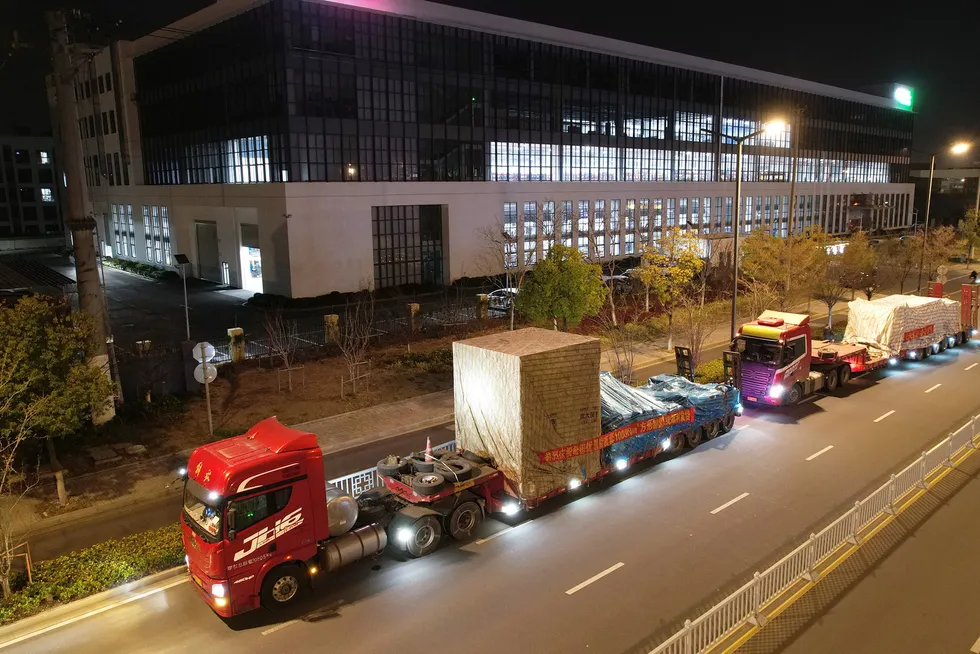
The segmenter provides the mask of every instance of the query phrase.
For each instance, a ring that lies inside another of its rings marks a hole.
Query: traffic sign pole
[[[210,397],[209,385],[217,375],[216,368],[208,362],[216,355],[214,349],[208,342],[200,342],[194,349],[192,353],[193,357],[201,363],[195,370],[195,378],[204,385],[205,389],[209,436],[213,436],[213,424]]]

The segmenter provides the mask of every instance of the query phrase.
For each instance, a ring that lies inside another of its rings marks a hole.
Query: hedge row
[[[111,588],[181,564],[185,560],[178,523],[169,526],[131,535],[119,540],[109,540],[62,556],[52,560],[37,563],[33,570],[33,583],[28,584],[26,574],[18,574],[12,581],[14,591],[11,596],[0,601],[0,625],[5,625],[30,616],[57,605],[80,599]]]
[[[179,274],[172,270],[166,270],[143,263],[120,259],[115,258],[105,257],[102,262],[106,265],[156,280],[168,280],[179,279]]]

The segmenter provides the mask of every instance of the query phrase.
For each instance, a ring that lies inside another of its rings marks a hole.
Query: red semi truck
[[[966,342],[976,334],[980,289],[977,285],[963,285],[961,303],[937,298],[923,298],[915,296],[892,296],[873,302],[852,302],[845,344],[813,339],[809,315],[766,310],[757,320],[740,326],[732,349],[739,353],[741,360],[741,394],[743,401],[754,404],[793,405],[819,391],[831,392],[848,383],[853,376],[899,363],[903,359],[923,359]],[[922,308],[932,302],[946,303],[945,309],[937,309],[940,319],[932,320]],[[910,326],[896,330],[895,312],[905,310]],[[952,309],[954,320],[944,319]]]

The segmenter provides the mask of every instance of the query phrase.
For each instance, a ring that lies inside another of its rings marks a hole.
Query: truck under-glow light
[[[226,593],[226,588],[223,584],[220,583],[216,584],[212,584],[211,591],[212,595],[217,598],[221,598],[225,597]]]
[[[741,416],[743,413],[743,407],[741,403],[740,403],[735,406],[736,415]]]
[[[671,442],[669,438],[663,438],[660,444],[662,452],[663,451],[667,451],[669,450],[671,446]]]
[[[978,330],[974,328],[975,329],[971,329],[970,334],[971,336],[975,336],[978,334]]]
[[[899,363],[899,359],[896,357],[891,357],[889,360],[889,365],[896,365]]]
[[[907,354],[908,358],[912,359],[916,359],[917,357],[917,352],[914,350],[910,350]]]
[[[768,394],[770,398],[778,399],[782,397],[785,392],[785,387],[780,384],[773,384],[769,390]]]
[[[577,479],[571,479],[568,484],[568,489],[573,490],[578,489],[581,485],[581,481]]]
[[[502,511],[505,515],[513,515],[519,512],[520,508],[518,504],[514,502],[508,502],[503,504]]]
[[[318,568],[315,566],[308,566],[308,571],[310,575],[314,575],[318,573]]]
[[[616,459],[615,466],[617,470],[625,470],[628,466],[630,462],[626,459],[621,459]]]
[[[396,533],[396,538],[400,543],[407,544],[411,540],[412,534],[411,529],[407,528],[400,528]]]

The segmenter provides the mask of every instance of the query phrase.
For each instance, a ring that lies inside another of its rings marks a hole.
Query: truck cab
[[[284,427],[273,417],[258,423],[243,435],[210,444],[195,450],[188,461],[180,523],[188,570],[199,592],[217,614],[227,617],[259,606],[262,595],[278,595],[279,602],[301,592],[317,553],[318,542],[328,538],[327,508],[322,456],[314,435]],[[271,571],[286,566],[293,575],[277,576],[275,584],[263,583]]]
[[[779,405],[784,403],[795,404],[813,383],[810,379],[810,357],[812,350],[812,336],[809,315],[766,310],[756,320],[743,325],[739,329],[733,345],[734,351],[738,352],[742,361],[742,399],[747,402]]]

